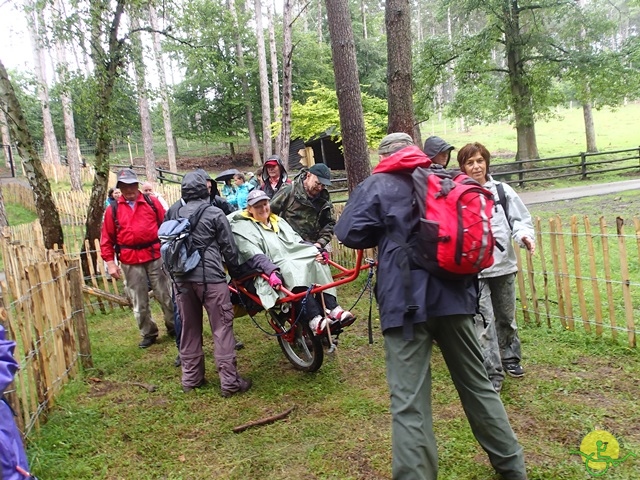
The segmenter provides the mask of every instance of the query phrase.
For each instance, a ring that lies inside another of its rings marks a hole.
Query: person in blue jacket
[[[0,391],[1,395],[0,400],[0,479],[5,480],[23,480],[27,478],[36,478],[23,475],[18,469],[28,472],[29,468],[27,458],[24,450],[22,437],[14,421],[14,413],[4,396],[4,392],[12,382],[15,374],[19,367],[18,363],[12,355],[16,345],[15,341],[5,340],[5,328],[0,324]]]
[[[377,283],[375,289],[385,347],[387,378],[391,400],[392,428],[392,474],[394,479],[432,480],[438,477],[437,447],[433,427],[431,400],[431,373],[430,362],[434,339],[439,346],[475,437],[487,454],[493,468],[507,480],[527,480],[523,452],[509,423],[505,409],[498,394],[493,388],[484,367],[474,325],[478,287],[477,279],[457,280],[441,279],[411,264],[406,246],[419,221],[413,206],[411,172],[418,167],[430,167],[431,161],[406,133],[393,133],[383,138],[379,148],[380,162],[369,177],[353,191],[335,227],[335,235],[347,247],[358,249],[378,248]],[[399,239],[404,245],[399,244],[393,239]]]
[[[239,173],[233,176],[233,180],[235,184],[235,192],[227,198],[228,202],[239,210],[244,210],[247,206],[247,198],[249,194],[249,185],[245,182],[245,178],[243,174]]]

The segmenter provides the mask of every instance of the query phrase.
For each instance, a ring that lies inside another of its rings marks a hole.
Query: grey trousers
[[[425,322],[414,326],[414,341],[404,341],[402,328],[388,329],[384,334],[386,356],[387,378],[391,396],[392,432],[392,478],[399,480],[436,480],[438,473],[437,447],[433,429],[431,398],[431,371],[430,364],[433,342],[435,338],[442,353],[459,396],[474,436],[488,455],[493,468],[507,480],[527,480],[523,452],[509,423],[506,412],[499,396],[494,390],[485,370],[471,315],[456,315],[429,319],[428,326]]]
[[[502,276],[480,279],[480,315],[475,316],[476,329],[483,355],[485,367],[490,378],[499,378],[504,379],[503,365],[512,364],[519,364],[521,360],[521,346],[515,316],[516,299],[515,294],[515,273]]]
[[[152,318],[149,303],[149,283],[162,309],[164,322],[168,332],[174,332],[173,305],[169,278],[162,269],[162,260],[158,259],[140,264],[130,265],[120,264],[126,280],[126,288],[132,301],[134,315],[141,333],[142,337],[158,337],[158,327]]]
[[[180,341],[180,355],[182,363],[182,386],[187,387],[195,387],[201,385],[205,378],[205,360],[203,348],[203,307],[207,312],[213,337],[214,355],[222,390],[234,391],[238,390],[240,378],[237,369],[236,363],[235,340],[233,332],[233,310],[228,287],[226,283],[206,284],[191,282],[177,283],[177,289],[176,299],[182,322],[182,331]]]

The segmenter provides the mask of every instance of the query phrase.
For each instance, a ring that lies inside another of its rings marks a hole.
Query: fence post
[[[164,175],[162,170],[160,167],[156,167],[156,171],[158,172],[158,179],[160,184],[162,185],[164,182]]]
[[[587,178],[586,160],[586,156],[585,152],[580,152],[580,159],[581,179],[583,180]]]
[[[522,161],[518,160],[517,159],[518,165],[518,172],[519,184],[518,184],[521,188],[524,184],[524,165]]]
[[[12,148],[10,144],[8,145],[7,145],[9,161],[11,170],[11,174],[12,178],[16,178],[14,163],[12,152]]]
[[[78,336],[79,354],[83,369],[93,368],[93,365],[90,342],[86,319],[84,312],[83,291],[82,286],[84,283],[81,270],[80,259],[69,259],[68,279],[70,286],[70,300],[73,313],[73,323]]]

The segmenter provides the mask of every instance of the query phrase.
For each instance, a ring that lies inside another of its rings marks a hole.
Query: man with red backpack
[[[437,341],[459,395],[474,435],[488,455],[493,468],[507,480],[527,480],[523,452],[509,423],[503,404],[491,385],[484,367],[473,321],[478,293],[477,279],[474,275],[455,279],[442,278],[413,263],[408,245],[421,220],[415,205],[412,172],[419,167],[428,168],[431,162],[406,133],[395,133],[386,136],[379,146],[380,162],[372,174],[353,191],[335,228],[336,237],[350,248],[364,249],[378,247],[378,264],[376,292],[386,353],[387,378],[391,397],[392,429],[392,473],[394,479],[436,479],[438,472],[437,449],[433,428],[431,404],[431,372],[430,363],[433,341]],[[410,289],[406,289],[406,274],[410,275]]]
[[[142,336],[139,348],[147,348],[156,342],[158,334],[158,327],[152,318],[149,303],[149,283],[162,309],[165,325],[169,336],[175,337],[173,314],[173,303],[171,298],[169,278],[162,268],[162,261],[160,255],[160,241],[158,237],[158,227],[163,222],[165,211],[156,197],[142,194],[138,189],[139,183],[136,173],[129,168],[118,171],[116,187],[122,191],[122,195],[117,202],[106,208],[101,235],[101,256],[107,264],[108,274],[117,279],[124,275],[133,306],[133,311]],[[116,256],[119,260],[120,266],[115,262]]]

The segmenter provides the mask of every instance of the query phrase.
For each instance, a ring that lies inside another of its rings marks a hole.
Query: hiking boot
[[[145,349],[156,343],[157,339],[157,337],[144,337],[138,346],[141,348]]]
[[[207,384],[206,379],[203,379],[202,381],[197,384],[193,386],[182,386],[182,389],[184,393],[188,393],[193,392],[193,391],[206,385]]]
[[[239,339],[236,336],[235,338],[235,345],[234,349],[237,351],[238,351],[244,348],[245,346],[243,342]]]
[[[174,366],[176,367],[180,367],[181,365],[181,359],[180,354],[178,354],[174,361]]]
[[[247,379],[239,378],[239,385],[237,389],[233,390],[221,390],[221,397],[228,398],[236,394],[243,393],[247,392],[252,386],[252,379]]]
[[[525,373],[523,367],[518,363],[514,363],[516,364],[509,364],[503,365],[503,367],[507,374],[515,378],[519,378],[523,377]]]

